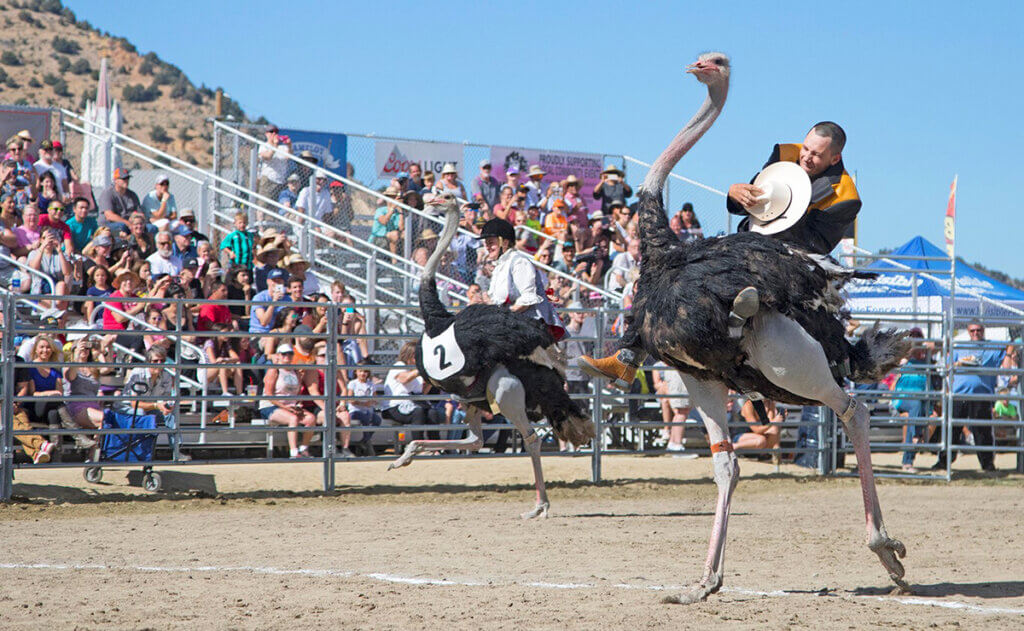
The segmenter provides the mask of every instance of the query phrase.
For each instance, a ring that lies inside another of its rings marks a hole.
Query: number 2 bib
[[[465,356],[455,341],[454,323],[436,337],[430,337],[425,331],[421,337],[422,360],[427,377],[440,382],[459,373],[465,365]]]

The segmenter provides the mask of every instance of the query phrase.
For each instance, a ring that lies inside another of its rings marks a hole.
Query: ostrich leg
[[[388,471],[408,465],[416,455],[425,451],[439,451],[451,449],[466,449],[472,451],[478,451],[483,445],[481,426],[481,412],[473,406],[468,406],[466,419],[469,429],[466,437],[458,440],[417,440],[409,443],[401,456],[388,466]]]
[[[903,578],[905,571],[900,559],[907,553],[904,544],[888,536],[884,526],[873,474],[868,438],[869,420],[870,414],[866,407],[845,393],[832,378],[825,355],[820,345],[796,322],[777,313],[771,313],[755,320],[753,333],[746,340],[747,351],[751,362],[772,382],[799,396],[819,401],[831,408],[841,419],[854,446],[865,508],[868,547],[877,554],[890,577],[900,589],[909,592],[909,586]]]
[[[666,603],[687,604],[703,601],[709,594],[716,593],[723,583],[724,557],[728,522],[731,506],[731,497],[739,478],[739,465],[729,440],[726,407],[728,391],[723,383],[699,381],[686,374],[681,374],[692,402],[697,406],[705,425],[712,448],[712,457],[715,481],[718,488],[718,495],[714,521],[706,563],[701,580],[680,594],[668,596],[662,600]]]
[[[536,504],[533,509],[520,515],[524,519],[530,519],[540,516],[547,517],[550,504],[547,498],[540,457],[540,441],[530,424],[526,413],[525,390],[521,382],[500,364],[488,381],[487,390],[503,415],[508,418],[522,435],[533,466],[536,492]]]

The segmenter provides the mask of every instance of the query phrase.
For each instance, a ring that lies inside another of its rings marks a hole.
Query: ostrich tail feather
[[[899,363],[909,352],[911,345],[907,332],[889,328],[881,329],[876,325],[864,333],[851,349],[850,356],[853,382],[868,383],[880,381],[887,374],[897,367]]]

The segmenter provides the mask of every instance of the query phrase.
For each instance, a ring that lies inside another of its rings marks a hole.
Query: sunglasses
[[[968,329],[968,333],[974,334],[977,333],[983,333],[985,329],[979,328],[975,328],[971,329]]]
[[[180,218],[181,223],[182,222],[189,223],[193,223],[195,222],[195,218],[191,216],[187,216]]]

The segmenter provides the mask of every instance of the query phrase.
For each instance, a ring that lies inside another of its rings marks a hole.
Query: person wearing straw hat
[[[401,192],[395,186],[388,186],[382,195],[389,200],[382,206],[377,208],[374,214],[373,223],[370,234],[371,243],[380,248],[387,248],[393,253],[397,253],[401,242],[401,238],[404,231],[404,210],[394,202]]]
[[[16,137],[22,142],[22,157],[30,163],[34,163],[36,159],[34,155],[30,152],[30,147],[34,140],[29,130],[23,129],[16,134]]]
[[[438,194],[449,192],[461,199],[467,199],[467,195],[462,182],[458,180],[458,172],[454,163],[445,163],[442,169],[440,179],[432,190],[433,193]]]
[[[846,143],[846,134],[837,123],[825,121],[814,125],[800,144],[776,144],[759,178],[776,182],[772,187],[758,186],[757,177],[748,184],[738,183],[730,186],[726,207],[730,213],[745,216],[737,231],[749,230],[773,235],[786,242],[815,254],[828,255],[843,237],[852,236],[852,228],[862,205],[854,182],[844,167],[841,153]],[[784,194],[787,188],[796,191],[801,185],[789,181],[799,177],[794,170],[782,168],[770,178],[763,175],[768,168],[781,163],[797,164],[811,181],[809,200],[794,194],[791,199]],[[780,197],[782,188],[781,199],[768,199],[769,196]]]
[[[600,181],[595,186],[593,192],[593,199],[601,201],[601,211],[607,215],[611,215],[612,204],[618,202],[625,205],[627,199],[632,196],[633,191],[625,181],[623,171],[613,164],[608,164],[602,172]]]
[[[269,273],[277,268],[277,264],[284,256],[284,250],[274,238],[265,242],[256,250],[255,257],[256,262],[253,269],[253,285],[258,293],[267,289],[267,281]]]
[[[540,206],[544,197],[544,193],[542,185],[544,177],[547,173],[538,165],[530,165],[527,174],[528,178],[525,184],[526,188],[526,197],[525,206]]]
[[[310,295],[321,292],[321,286],[316,276],[307,272],[312,266],[301,254],[296,252],[291,254],[284,259],[282,263],[282,267],[287,270],[291,278],[296,278],[302,281],[303,284],[302,295]]]

